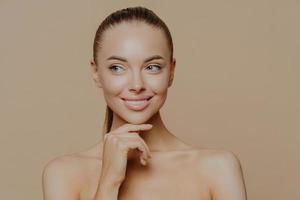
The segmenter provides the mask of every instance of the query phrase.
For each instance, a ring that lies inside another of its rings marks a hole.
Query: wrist
[[[119,181],[105,180],[107,181],[101,180],[99,182],[99,189],[106,190],[110,190],[119,189],[120,185],[121,187],[121,182]]]
[[[119,189],[121,184],[120,184],[116,182],[111,182],[105,181],[107,182],[99,182],[98,190],[97,191],[95,200],[117,200],[118,196]]]
[[[113,188],[119,188],[121,185],[124,179],[125,178],[117,178],[111,175],[106,175],[102,174],[100,177],[99,184],[100,182],[99,186],[103,185],[102,186],[104,187]]]

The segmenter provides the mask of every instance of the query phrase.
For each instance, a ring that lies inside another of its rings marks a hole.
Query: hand
[[[125,178],[128,156],[128,152],[131,150],[136,150],[136,149],[140,151],[140,160],[141,164],[146,165],[146,161],[151,158],[151,154],[149,149],[147,145],[144,141],[139,134],[143,134],[142,130],[143,131],[150,130],[153,126],[150,124],[143,124],[137,125],[129,124],[125,124],[115,129],[110,132],[105,134],[104,138],[103,147],[102,165],[101,176],[101,180],[109,181],[112,183],[116,183],[121,184]]]

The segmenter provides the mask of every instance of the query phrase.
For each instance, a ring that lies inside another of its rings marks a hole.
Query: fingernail
[[[142,165],[146,165],[146,161],[143,159],[141,159],[141,163]]]

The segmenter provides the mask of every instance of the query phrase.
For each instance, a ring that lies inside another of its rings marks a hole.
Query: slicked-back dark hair
[[[173,55],[173,43],[171,35],[169,30],[167,26],[161,18],[156,15],[153,11],[147,8],[140,6],[130,7],[118,10],[112,13],[105,18],[99,26],[96,32],[93,45],[93,59],[98,68],[97,58],[98,52],[101,48],[101,44],[103,33],[108,29],[114,26],[123,22],[133,22],[131,21],[143,22],[154,27],[161,29],[165,35],[167,40],[168,45],[170,52],[170,61],[172,61]],[[110,132],[112,124],[113,118],[113,111],[106,105],[106,112],[104,124],[105,132],[106,133]]]

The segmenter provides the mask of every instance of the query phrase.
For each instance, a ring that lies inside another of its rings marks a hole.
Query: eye
[[[119,73],[123,70],[125,70],[120,66],[116,65],[112,65],[109,67],[110,71],[114,72]]]
[[[147,69],[150,69],[150,71],[155,72],[159,71],[161,68],[159,65],[153,64],[151,64],[147,66]]]

